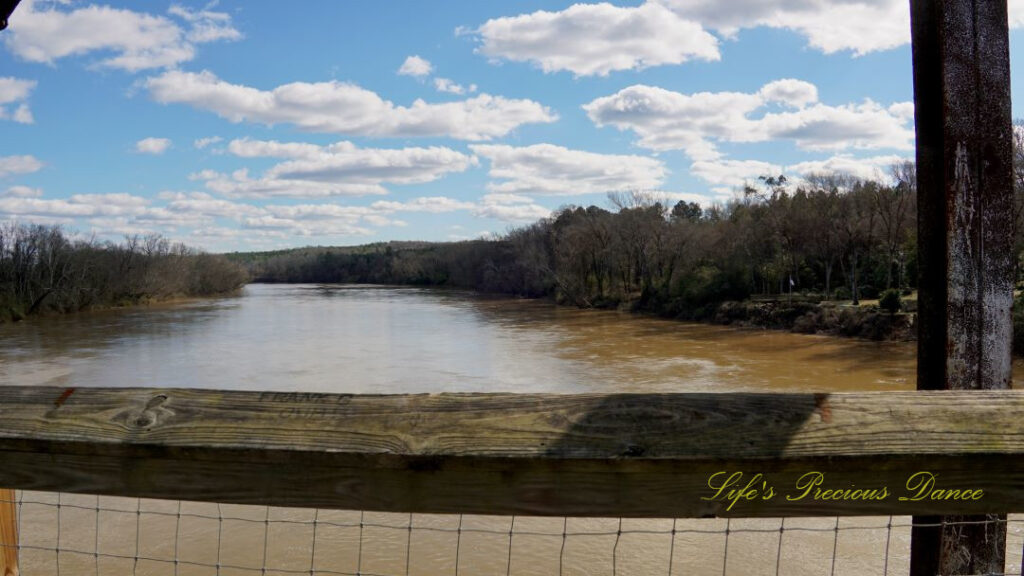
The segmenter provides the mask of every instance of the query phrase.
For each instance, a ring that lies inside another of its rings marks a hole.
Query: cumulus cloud
[[[125,194],[91,194],[75,195],[65,199],[44,199],[34,194],[10,195],[0,198],[0,213],[9,216],[76,217],[116,216],[137,214],[143,211],[147,200]]]
[[[250,177],[247,169],[239,169],[229,174],[206,170],[191,175],[189,179],[202,181],[208,190],[232,198],[303,198],[341,196],[384,195],[388,190],[376,183],[326,182],[280,179],[266,177],[256,178]]]
[[[694,160],[714,160],[720,157],[716,142],[761,142],[786,139],[807,150],[876,149],[882,148],[909,149],[913,148],[914,134],[904,104],[886,108],[872,101],[834,106],[817,102],[815,86],[802,81],[784,80],[769,83],[756,93],[725,92],[684,94],[646,85],[630,86],[610,96],[598,98],[582,107],[597,126],[612,126],[624,131],[632,131],[639,136],[638,145],[655,150],[683,150]],[[780,110],[772,110],[772,104],[783,104]]]
[[[146,80],[145,84],[156,101],[163,103],[181,103],[213,112],[233,122],[251,122],[269,125],[288,123],[304,130],[376,137],[449,137],[466,140],[488,140],[505,135],[523,124],[554,122],[558,116],[539,103],[526,99],[511,99],[483,94],[466,100],[432,104],[417,99],[410,107],[399,106],[368,90],[352,84],[336,82],[309,83],[299,82],[279,86],[269,91],[225,82],[209,72],[193,73],[174,70]]]
[[[20,185],[16,185],[7,189],[0,197],[32,198],[37,198],[43,196],[43,191],[38,188],[32,188]]]
[[[389,213],[395,212],[443,213],[464,210],[469,210],[475,208],[477,204],[457,200],[446,197],[419,197],[406,202],[386,201],[378,201],[371,204],[371,208]]]
[[[196,45],[221,40],[236,40],[242,36],[233,26],[229,14],[206,10],[194,11],[173,4],[168,12],[169,17],[98,5],[91,5],[67,10],[52,4],[42,7],[40,2],[25,0],[12,17],[12,25],[5,38],[5,43],[9,50],[24,60],[51,64],[62,58],[98,52],[105,55],[96,63],[100,66],[135,72],[141,70],[175,66],[195,58]]]
[[[417,55],[413,55],[406,58],[406,59],[398,70],[396,74],[417,77],[421,77],[429,75],[433,70],[431,63]]]
[[[173,5],[168,9],[168,13],[181,19],[189,24],[189,28],[186,32],[186,40],[195,43],[207,43],[217,41],[235,41],[242,38],[241,32],[234,28],[229,14],[221,12],[215,12],[207,9],[199,10],[192,10],[179,5]]]
[[[287,161],[273,167],[267,173],[269,177],[325,182],[341,181],[356,182],[386,182],[400,184],[424,183],[436,180],[450,172],[462,172],[472,164],[472,158],[466,155],[444,147],[389,149],[361,149],[353,147],[349,149],[330,150],[311,158]]]
[[[43,163],[31,155],[19,155],[15,156],[0,156],[0,178],[17,174],[26,174],[35,172],[39,170],[43,167]]]
[[[35,87],[37,83],[33,81],[9,77],[0,77],[0,120],[12,120],[19,123],[31,124],[34,120],[27,101],[31,92]]]
[[[488,194],[478,201],[466,201],[443,196],[417,197],[404,200],[377,201],[367,205],[350,205],[335,203],[316,203],[273,205],[262,205],[218,197],[206,192],[163,191],[153,199],[128,194],[81,194],[63,198],[44,198],[41,190],[15,185],[0,195],[0,219],[21,219],[38,223],[62,224],[104,235],[160,233],[172,237],[186,237],[190,243],[213,242],[225,247],[224,242],[236,240],[249,247],[269,239],[282,242],[297,238],[337,238],[372,235],[379,227],[404,227],[407,223],[394,216],[404,213],[425,213],[434,214],[462,211],[477,217],[498,219],[510,222],[529,221],[548,216],[550,211],[536,204],[528,197],[505,194]]]
[[[889,49],[908,43],[910,38],[909,6],[904,0],[786,0],[767,2],[763,0],[741,0],[713,3],[700,0],[657,0],[680,17],[694,20],[727,36],[734,36],[739,30],[763,26],[791,30],[807,38],[809,45],[825,53],[849,50],[858,55]]]
[[[530,222],[550,216],[551,211],[536,203],[532,198],[511,194],[493,193],[484,196],[473,211],[474,215],[481,218],[490,218],[508,222]]]
[[[568,71],[577,76],[605,76],[614,71],[637,69],[668,64],[678,64],[692,60],[714,61],[719,59],[718,40],[693,19],[684,17],[657,3],[649,2],[638,7],[618,7],[607,3],[593,4],[575,4],[559,12],[540,11],[516,16],[491,19],[472,32],[480,39],[479,52],[491,58],[533,63],[546,72]]]
[[[816,86],[808,82],[794,79],[782,79],[765,84],[758,93],[766,103],[777,103],[794,108],[802,108],[818,101],[818,92]]]
[[[475,31],[481,38],[481,52],[494,58],[535,62],[547,71],[570,70],[580,76],[662,63],[675,64],[693,58],[718,59],[717,42],[706,31],[711,29],[726,38],[734,38],[740,30],[765,27],[789,30],[806,38],[809,46],[827,54],[848,50],[857,56],[898,47],[910,42],[909,4],[904,0],[732,0],[726,2],[712,2],[705,0],[650,0],[635,8],[617,8],[608,4],[577,4],[560,12],[540,12],[490,20]],[[1009,22],[1012,29],[1024,26],[1024,0],[1009,0]],[[589,34],[609,39],[588,47]],[[685,30],[694,30],[688,36],[678,35]],[[676,46],[682,37],[685,46]]]
[[[602,154],[570,149],[550,144],[538,144],[524,147],[516,147],[505,145],[470,145],[473,152],[490,160],[489,177],[500,182],[489,182],[488,189],[493,192],[514,194],[575,195],[634,189],[647,189],[659,186],[668,173],[661,161],[643,156]]]
[[[237,139],[228,143],[227,152],[242,158],[270,157],[287,160],[271,167],[260,178],[251,178],[246,170],[240,170],[228,175],[212,171],[204,171],[193,175],[193,179],[205,181],[208,189],[230,197],[315,197],[348,195],[387,194],[383,184],[414,184],[434,181],[451,172],[462,172],[475,163],[475,158],[445,147],[415,147],[396,149],[360,148],[350,142],[344,141],[325,146],[306,143]]]
[[[838,155],[822,160],[806,161],[786,167],[786,172],[805,177],[815,174],[825,174],[836,173],[851,176],[858,179],[885,181],[889,180],[892,166],[914,159],[898,155],[886,155],[858,158],[848,155]]]
[[[176,192],[166,192],[161,194],[160,198],[166,201],[165,208],[172,213],[201,215],[203,217],[210,217],[235,218],[243,216],[256,216],[264,213],[264,209],[256,206],[217,198],[205,193],[197,192],[186,193]]]
[[[220,136],[213,136],[211,137],[207,137],[196,139],[194,140],[193,145],[196,149],[204,149],[211,145],[219,143],[223,140]]]
[[[476,204],[458,202],[444,197],[422,198],[379,206],[350,206],[335,204],[257,205],[218,198],[203,192],[163,192],[158,195],[156,204],[150,199],[128,194],[85,194],[62,198],[44,198],[41,190],[16,185],[0,195],[0,218],[23,219],[34,222],[82,226],[103,234],[145,233],[186,234],[191,241],[197,238],[244,238],[246,245],[263,237],[270,236],[281,239],[292,237],[369,235],[373,233],[371,226],[404,226],[405,222],[389,217],[394,213],[404,211],[430,211],[471,210]]]
[[[694,162],[690,169],[691,174],[711,184],[727,189],[738,189],[747,184],[756,183],[760,177],[784,174],[794,185],[798,185],[810,176],[817,174],[841,174],[864,180],[888,181],[891,166],[912,159],[895,154],[866,157],[857,157],[847,154],[839,154],[820,160],[811,160],[785,166],[756,160],[736,160],[722,159]]]
[[[731,0],[727,2],[709,2],[705,0],[652,0],[664,5],[682,18],[692,19],[728,37],[734,36],[739,30],[763,26],[790,30],[805,37],[810,46],[827,54],[843,51],[850,51],[857,56],[893,48],[910,43],[910,12],[906,0]],[[1009,23],[1012,28],[1024,26],[1024,0],[1009,0]]]
[[[136,152],[140,153],[156,155],[162,155],[171,145],[171,141],[166,138],[147,137],[136,142],[135,147]]]
[[[459,95],[476,92],[477,86],[474,84],[465,87],[449,79],[440,77],[436,77],[433,81],[436,90],[440,92],[449,93]]]
[[[724,187],[738,188],[750,182],[756,182],[760,176],[775,176],[783,173],[783,168],[778,165],[766,162],[754,160],[737,160],[720,159],[716,160],[702,160],[694,162],[690,168],[691,174],[713,185]]]

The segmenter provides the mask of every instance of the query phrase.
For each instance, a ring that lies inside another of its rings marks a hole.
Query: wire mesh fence
[[[18,491],[14,495],[19,537],[17,544],[22,576],[51,575],[283,575],[304,574],[368,576],[437,575],[716,575],[903,575],[909,571],[910,516],[759,519],[640,519],[517,517],[381,513],[236,505]],[[1024,541],[1024,515],[1005,518],[1008,535],[1005,574],[1020,574]]]

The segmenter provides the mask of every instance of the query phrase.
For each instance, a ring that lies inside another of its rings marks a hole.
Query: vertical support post
[[[1012,139],[1007,4],[1005,0],[911,0],[912,41],[917,145],[919,297],[918,389],[1006,389],[1012,386],[1011,359],[1013,278],[1012,231]],[[1006,523],[962,524],[966,521],[1005,520],[1005,516],[972,517],[914,517],[915,524],[941,524],[912,529],[911,575],[1002,573],[1004,569]]]
[[[18,549],[17,512],[14,491],[9,489],[0,489],[0,576],[19,576],[18,561]]]

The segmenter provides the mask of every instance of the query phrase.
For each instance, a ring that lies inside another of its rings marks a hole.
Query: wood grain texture
[[[1014,512],[1024,510],[1024,394],[1016,391],[819,394],[626,394],[604,395],[427,394],[386,396],[135,389],[76,389],[0,386],[0,487],[243,503],[416,512],[650,517],[759,516]],[[891,497],[881,500],[790,500],[800,476],[812,471],[824,473],[823,489],[888,489]],[[744,485],[758,473],[775,494],[731,504],[725,497],[714,501],[709,479],[717,472],[742,472]],[[936,474],[936,487],[985,491],[980,500],[899,501],[909,477],[920,470]]]
[[[0,489],[0,576],[19,576],[18,559],[18,547],[17,512],[14,491],[9,489]]]
[[[1012,307],[1015,276],[1013,154],[1008,19],[1007,3],[982,0],[911,0],[911,12],[915,99],[918,206],[919,326],[918,387],[934,389],[1010,389],[1012,378]],[[954,527],[916,527],[913,532],[911,571],[913,575],[994,573],[1003,571],[1006,524],[983,522],[1000,518],[947,516],[942,520],[948,524],[972,520],[977,524]],[[919,524],[939,524],[940,517],[915,517]]]

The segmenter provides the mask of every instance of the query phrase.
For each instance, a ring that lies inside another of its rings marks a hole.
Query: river
[[[914,389],[914,343],[874,342],[677,322],[612,311],[578,310],[538,301],[480,297],[469,293],[392,287],[290,285],[249,285],[241,297],[105,311],[36,319],[0,326],[0,381],[13,384],[76,386],[150,386],[363,393],[464,392],[600,392],[808,390],[825,391]]]
[[[372,286],[249,285],[242,296],[36,319],[0,326],[0,382],[14,385],[187,387],[349,393],[478,392],[676,392],[909,390],[915,387],[915,344],[876,342],[676,322],[611,311],[576,310],[544,302],[485,297],[464,292]],[[59,510],[55,494],[25,493],[21,524],[23,575],[57,573],[56,541],[60,537],[60,570],[69,574],[211,574],[210,565],[262,568],[261,564],[308,572],[309,568],[345,573],[410,574],[587,574],[656,574],[682,574],[796,574],[826,573],[836,550],[835,574],[905,574],[909,518],[895,518],[892,532],[884,529],[890,518],[843,518],[837,540],[834,519],[787,519],[780,546],[779,520],[733,520],[727,548],[724,520],[679,520],[673,543],[671,520],[627,520],[601,519],[516,518],[467,517],[297,510],[62,495]],[[1020,537],[1020,523],[1011,526],[1011,539]]]

